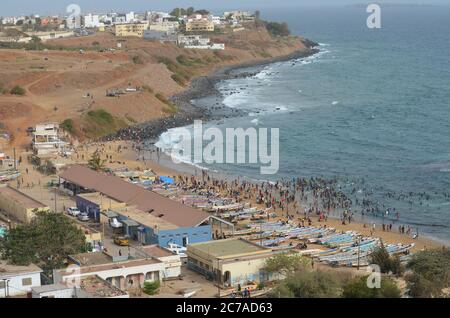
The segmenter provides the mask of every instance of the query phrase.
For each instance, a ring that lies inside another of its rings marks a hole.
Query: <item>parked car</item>
[[[77,217],[79,221],[86,222],[90,220],[89,215],[86,213],[79,213]]]
[[[117,229],[122,228],[123,226],[123,224],[116,219],[118,218],[112,218],[109,220],[109,224],[112,228]]]
[[[67,209],[67,213],[72,216],[77,217],[80,213],[81,215],[81,211],[78,208],[74,207],[70,207]]]
[[[129,246],[129,239],[127,237],[123,236],[118,236],[114,238],[114,243],[119,246]]]
[[[176,244],[174,243],[169,243],[167,249],[173,252],[183,258],[186,257],[187,257],[186,250],[187,252],[187,248]]]

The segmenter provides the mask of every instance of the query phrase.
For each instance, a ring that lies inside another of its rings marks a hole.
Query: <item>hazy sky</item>
[[[448,4],[450,0],[345,0],[0,0],[0,16],[16,15],[23,14],[60,14],[65,13],[67,5],[74,3],[81,7],[83,13],[94,12],[103,12],[111,10],[123,11],[128,10],[140,11],[141,10],[168,10],[177,6],[184,7],[192,6],[196,8],[218,9],[229,8],[247,8],[251,9],[260,8],[295,6],[310,5],[339,5],[369,3],[432,4]]]

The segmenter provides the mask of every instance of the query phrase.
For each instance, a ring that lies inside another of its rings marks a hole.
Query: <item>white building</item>
[[[43,271],[37,265],[31,264],[28,266],[20,266],[10,265],[5,261],[0,261],[0,298],[7,297],[16,296],[20,296],[25,295],[31,292],[32,287],[41,286],[41,278],[40,276]]]
[[[151,22],[148,29],[153,31],[168,32],[173,32],[179,28],[179,22],[177,21],[172,21],[162,20],[158,22]]]
[[[128,12],[130,13],[126,13],[125,18],[127,23],[135,22],[135,13],[133,12]]]
[[[100,16],[98,15],[89,14],[89,15],[84,16],[84,24],[85,28],[96,28],[104,26],[104,23],[100,22]]]
[[[36,155],[40,155],[55,154],[65,150],[63,149],[69,144],[61,140],[59,136],[59,125],[54,123],[45,123],[36,125],[35,131],[33,133],[33,149]]]
[[[234,11],[224,12],[223,18],[226,19],[231,19],[239,21],[252,21],[256,18],[251,13],[247,11],[242,11],[236,10]]]
[[[123,291],[130,290],[143,286],[145,281],[161,281],[163,277],[165,269],[164,263],[154,258],[130,258],[127,256],[113,256],[109,255],[104,252],[97,252],[95,253],[85,253],[72,256],[69,256],[69,260],[73,265],[73,267],[54,271],[54,281],[57,283],[71,283],[75,282],[79,279],[84,277],[96,275]]]
[[[59,283],[57,284],[47,285],[37,286],[39,287],[35,287],[31,288],[32,298],[73,298],[75,293],[74,292],[74,288],[70,287],[69,286],[64,284]]]
[[[149,245],[141,248],[146,254],[159,260],[164,263],[165,267],[163,274],[163,278],[166,279],[178,278],[181,274],[181,267],[182,265],[181,256],[165,248],[161,247],[157,245]]]
[[[220,25],[222,23],[221,18],[222,17],[216,16],[211,15],[210,17],[209,15],[209,20],[212,21],[214,25]]]
[[[33,287],[31,292],[32,294],[32,298],[129,298],[128,293],[124,292],[97,276],[93,275],[82,278],[79,280],[77,285],[64,284],[60,283],[49,285],[45,285],[38,287]]]
[[[118,24],[127,23],[127,20],[125,15],[117,15],[113,17],[113,22],[114,24]]]
[[[221,43],[212,43],[209,38],[203,37],[200,35],[179,35],[178,38],[178,45],[185,48],[190,49],[201,49],[220,50],[224,50],[225,48],[225,44]]]

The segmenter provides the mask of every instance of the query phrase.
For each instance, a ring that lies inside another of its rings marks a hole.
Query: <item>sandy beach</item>
[[[126,141],[113,141],[104,143],[94,143],[85,146],[82,150],[78,152],[78,156],[84,155],[84,158],[89,158],[92,153],[97,150],[101,151],[102,157],[113,158],[106,164],[109,168],[113,169],[126,167],[130,169],[141,170],[151,169],[157,175],[171,176],[178,180],[182,176],[186,177],[197,176],[201,176],[201,170],[192,166],[184,164],[176,165],[172,163],[171,167],[167,167],[167,162],[170,158],[160,158],[160,163],[158,163],[156,153],[147,153],[144,157],[147,159],[143,160],[143,153],[139,154],[134,150],[132,142]],[[374,220],[369,220],[365,223],[357,221],[353,221],[349,224],[343,225],[340,220],[331,216],[325,221],[319,221],[318,216],[311,216],[312,226],[325,226],[334,228],[340,231],[356,231],[365,236],[373,236],[381,239],[383,243],[388,244],[416,244],[410,251],[415,252],[420,250],[440,247],[446,244],[420,234],[416,239],[412,239],[412,235],[400,234],[398,230],[398,225],[401,225],[401,221],[392,227],[392,231],[383,231],[381,224],[377,222],[375,231],[372,230]],[[286,213],[277,208],[276,211],[279,220],[286,220]],[[245,202],[249,202],[253,206],[261,206],[256,204],[254,199],[241,199]],[[301,216],[291,214],[296,218]],[[117,151],[120,147],[121,151]],[[162,162],[166,162],[163,166]]]

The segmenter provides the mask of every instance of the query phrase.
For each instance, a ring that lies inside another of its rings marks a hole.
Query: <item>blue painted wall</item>
[[[156,231],[152,228],[147,226],[143,226],[143,232],[145,236],[145,240],[144,244],[147,245],[157,244],[163,247],[167,247],[169,243],[174,243],[181,246],[185,246],[186,240],[183,238],[187,238],[187,244],[190,244],[204,242],[212,240],[212,233],[210,225],[205,225],[201,226],[195,227],[180,228],[168,230],[160,230]],[[122,215],[118,216],[119,221],[129,219]]]
[[[78,209],[82,212],[84,212],[88,213],[89,217],[97,222],[100,222],[100,209],[99,205],[78,196],[76,196],[76,205]]]
[[[204,226],[185,228],[179,228],[171,230],[162,230],[158,232],[158,244],[163,247],[167,247],[169,243],[173,243],[177,244],[181,246],[185,246],[186,241],[183,240],[183,238],[187,237],[187,244],[191,244],[209,241],[212,239],[211,225],[204,225]]]

